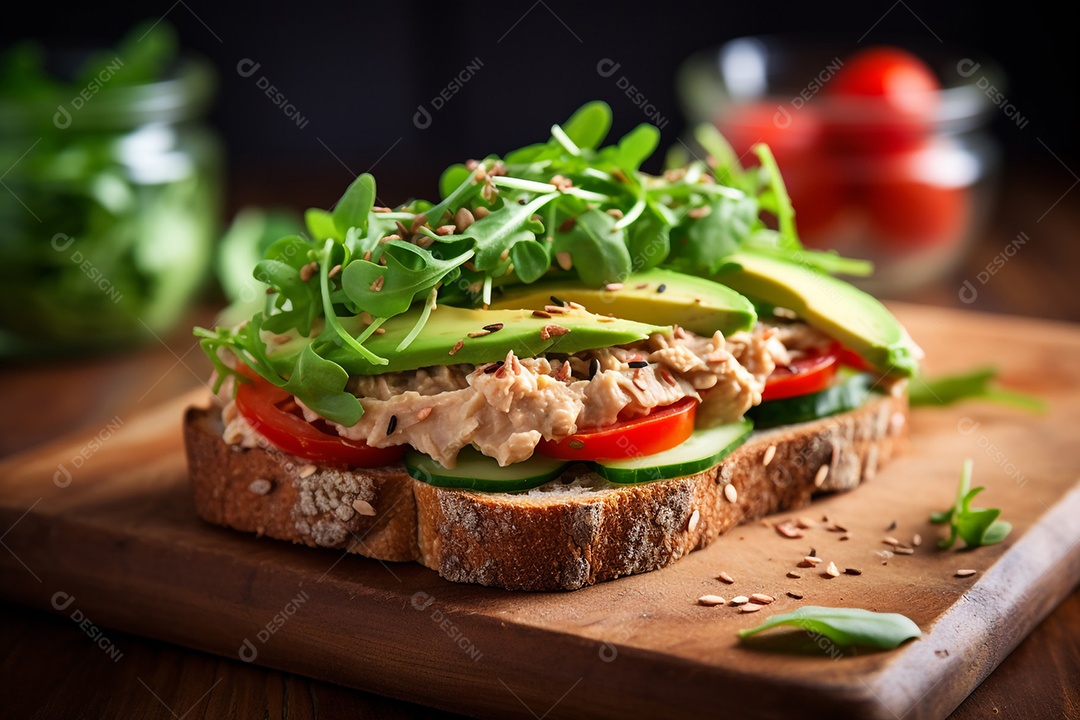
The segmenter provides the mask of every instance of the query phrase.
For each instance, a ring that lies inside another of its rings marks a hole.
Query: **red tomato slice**
[[[379,467],[396,463],[403,457],[407,449],[406,445],[374,448],[361,441],[352,440],[322,431],[299,415],[281,407],[292,401],[292,395],[266,381],[247,368],[240,370],[251,382],[237,384],[236,406],[242,416],[277,449],[320,464],[354,467]]]
[[[777,400],[821,391],[830,386],[838,368],[840,357],[838,348],[834,347],[822,354],[806,356],[793,361],[789,366],[777,367],[767,379],[761,401]]]
[[[864,359],[852,350],[843,346],[839,351],[839,360],[840,364],[864,372],[873,370],[873,367]]]
[[[685,441],[693,433],[698,401],[690,396],[670,405],[655,410],[647,415],[620,421],[608,427],[584,429],[575,434],[557,441],[542,439],[536,448],[537,452],[549,457],[573,461],[625,459],[655,454],[676,446]]]

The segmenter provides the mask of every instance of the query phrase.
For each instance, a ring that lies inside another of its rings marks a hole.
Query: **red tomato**
[[[741,158],[743,164],[756,164],[756,159],[749,152],[755,143],[762,142],[769,146],[782,168],[816,146],[821,134],[821,123],[812,109],[806,106],[796,110],[789,106],[762,102],[732,106],[717,122],[718,128]]]
[[[825,249],[832,248],[835,241],[837,223],[849,200],[848,191],[844,184],[842,167],[824,152],[817,150],[805,153],[798,161],[789,161],[781,166],[781,171],[795,211],[795,222],[801,240],[808,246]]]
[[[938,108],[941,86],[933,72],[925,63],[912,53],[893,47],[882,46],[867,49],[850,57],[825,87],[824,93],[833,103],[837,118],[828,128],[829,143],[841,149],[874,150],[887,152],[906,149],[915,141],[929,133]]]
[[[967,226],[970,212],[969,190],[964,187],[943,187],[915,179],[898,178],[882,179],[869,185],[865,203],[870,216],[871,234],[885,245],[897,247],[922,247],[959,242]]]
[[[793,361],[790,366],[777,367],[767,379],[762,396],[762,401],[776,400],[818,392],[830,386],[838,368],[840,357],[839,347],[835,346],[823,354],[805,356]]]
[[[281,407],[292,402],[291,394],[271,384],[247,368],[240,370],[251,382],[238,384],[236,399],[237,409],[253,428],[280,450],[320,464],[354,467],[379,467],[396,463],[403,457],[407,449],[406,445],[374,448],[361,441],[355,441],[322,431],[299,415]]]
[[[693,433],[698,401],[694,398],[687,397],[671,405],[657,409],[647,415],[617,422],[609,427],[586,429],[557,441],[542,439],[535,450],[548,457],[573,461],[633,458],[655,454],[681,444]]]
[[[873,368],[866,360],[849,348],[843,347],[839,351],[839,360],[840,364],[853,368],[860,371],[871,371]]]

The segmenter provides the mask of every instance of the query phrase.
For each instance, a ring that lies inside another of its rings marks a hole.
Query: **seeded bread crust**
[[[412,479],[401,466],[369,470],[345,471],[316,467],[299,458],[273,450],[240,448],[223,442],[219,409],[189,409],[183,426],[197,513],[209,523],[312,546],[342,549],[386,561],[418,561],[452,581],[531,591],[572,590],[625,575],[656,570],[709,543],[739,523],[807,505],[815,493],[849,490],[876,475],[877,469],[900,449],[906,437],[908,407],[905,383],[897,380],[886,395],[876,396],[857,410],[821,420],[759,432],[716,467],[693,476],[629,486],[615,486],[579,468],[546,485],[521,493],[491,493],[440,488]]]

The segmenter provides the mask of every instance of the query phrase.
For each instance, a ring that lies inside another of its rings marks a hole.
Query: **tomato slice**
[[[840,353],[839,346],[835,346],[823,353],[807,356],[794,360],[789,366],[778,366],[768,378],[762,396],[762,401],[776,400],[818,392],[825,389],[831,385],[840,363]]]
[[[270,383],[247,368],[240,370],[251,382],[237,384],[236,405],[241,415],[262,435],[278,449],[316,463],[338,466],[371,468],[393,464],[401,460],[408,448],[404,445],[376,449],[361,441],[356,441],[323,431],[297,414],[283,407],[292,402],[291,394]]]
[[[549,457],[573,461],[624,459],[652,455],[671,448],[684,442],[693,433],[698,401],[692,397],[686,397],[670,405],[656,409],[647,415],[619,421],[607,427],[584,429],[575,434],[556,441],[542,439],[535,449],[539,453]]]

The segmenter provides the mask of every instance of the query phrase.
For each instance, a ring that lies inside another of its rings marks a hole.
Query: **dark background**
[[[587,100],[602,98],[614,107],[616,133],[647,119],[615,83],[626,75],[666,120],[661,147],[672,144],[685,127],[672,79],[680,63],[693,51],[746,34],[797,32],[835,37],[840,54],[899,35],[959,57],[998,61],[1008,73],[1006,96],[1028,122],[1022,130],[998,111],[992,128],[1006,152],[1006,171],[1036,176],[1063,193],[1075,179],[1070,167],[1080,166],[1080,150],[1074,129],[1080,63],[1076,49],[1077,8],[1051,9],[1030,3],[1012,4],[1008,12],[970,3],[944,5],[926,0],[828,3],[672,2],[586,4],[574,1],[438,3],[433,2],[335,3],[318,0],[284,3],[167,1],[110,3],[107,12],[96,2],[60,7],[45,2],[20,6],[20,22],[5,22],[0,32],[2,45],[23,38],[30,27],[38,39],[78,44],[112,43],[135,22],[165,16],[177,29],[183,46],[209,57],[219,72],[220,89],[211,119],[226,140],[231,208],[244,203],[330,206],[354,174],[374,168],[384,201],[397,204],[410,196],[434,196],[439,171],[449,163],[543,140],[549,128]],[[440,110],[433,110],[431,101],[474,58],[483,66]],[[256,86],[261,76],[274,85],[303,118],[301,129]],[[615,77],[600,77],[595,67],[605,57],[622,64]],[[421,103],[433,112],[429,128],[419,130],[412,121]],[[260,64],[254,75],[242,78],[236,67],[245,58]]]

